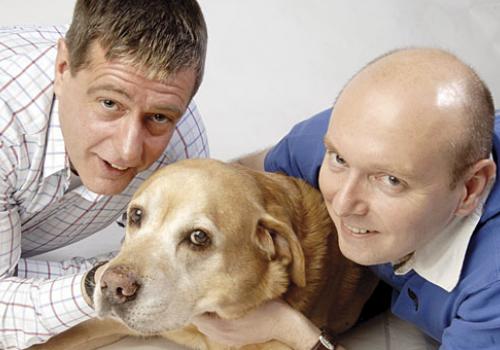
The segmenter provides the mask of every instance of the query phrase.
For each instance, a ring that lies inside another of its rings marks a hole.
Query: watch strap
[[[107,263],[109,262],[107,261],[102,261],[100,262],[99,262],[90,269],[86,274],[84,278],[84,282],[85,292],[88,298],[92,303],[93,305],[93,296],[95,288],[96,283],[95,280],[95,274],[98,268]]]
[[[335,350],[336,348],[336,337],[334,333],[327,328],[322,326],[321,330],[321,334],[319,336],[318,341],[311,350]]]

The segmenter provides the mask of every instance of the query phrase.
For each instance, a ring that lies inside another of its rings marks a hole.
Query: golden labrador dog
[[[96,287],[93,298],[96,310],[101,319],[87,321],[35,348],[39,349],[66,350],[93,349],[129,334],[145,336],[159,335],[194,349],[226,349],[198,332],[190,322],[194,316],[206,313],[229,319],[240,317],[263,302],[280,297],[313,320],[318,325],[327,325],[339,334],[351,327],[357,319],[363,304],[376,286],[376,278],[365,268],[348,261],[339,251],[336,232],[327,212],[319,192],[300,180],[278,174],[259,172],[213,160],[183,160],[159,170],[139,188],[128,207],[126,237],[120,252],[108,265]],[[263,344],[246,346],[242,349],[290,349],[282,344],[274,341]]]

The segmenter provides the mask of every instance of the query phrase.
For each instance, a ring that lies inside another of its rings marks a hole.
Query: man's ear
[[[460,216],[466,216],[473,212],[480,203],[483,193],[488,189],[488,185],[492,182],[496,172],[496,165],[492,159],[483,159],[473,165],[465,178],[464,187],[464,195],[455,213]]]
[[[65,40],[61,38],[58,40],[57,47],[57,53],[55,65],[55,71],[54,90],[57,97],[61,94],[63,87],[63,81],[65,78],[65,74],[70,74],[69,55],[68,49]]]
[[[270,214],[265,214],[259,221],[256,229],[255,240],[258,247],[265,252],[269,260],[279,260],[285,265],[290,265],[291,273],[290,271],[291,279],[297,286],[302,287],[306,286],[305,271],[305,261],[303,251],[297,236],[289,225],[274,218]]]

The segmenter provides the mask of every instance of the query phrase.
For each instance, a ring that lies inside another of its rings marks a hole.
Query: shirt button
[[[412,290],[408,288],[407,291],[408,295],[413,302],[414,302],[415,310],[416,311],[418,311],[419,303],[418,298],[415,292]]]

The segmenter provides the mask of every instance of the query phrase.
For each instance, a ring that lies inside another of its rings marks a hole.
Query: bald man
[[[451,54],[437,49],[407,49],[389,53],[373,61],[354,76],[341,92],[333,108],[299,124],[273,148],[242,162],[269,171],[279,171],[302,178],[319,187],[338,232],[340,249],[345,256],[360,264],[370,266],[375,273],[393,288],[391,310],[396,316],[413,324],[441,344],[440,349],[500,349],[500,214],[500,186],[495,181],[497,156],[500,151],[500,114],[496,120],[490,92],[473,70]],[[277,339],[295,349],[329,349],[328,341],[318,341],[320,330],[303,316],[282,302],[270,302],[241,320],[229,322],[202,317],[195,321],[201,330],[222,342],[239,345]]]

